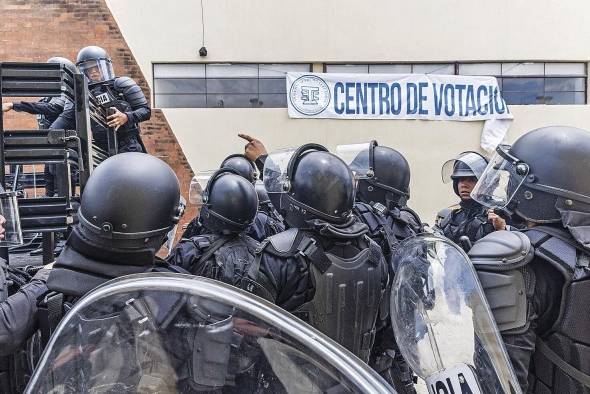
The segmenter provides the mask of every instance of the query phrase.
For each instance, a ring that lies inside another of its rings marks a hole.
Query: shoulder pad
[[[442,219],[446,217],[453,212],[458,210],[461,207],[457,204],[448,207],[441,210],[437,213],[437,220],[438,218]]]
[[[400,208],[400,219],[414,227],[418,228],[422,228],[422,222],[419,216],[415,211],[408,207],[404,207]]]
[[[293,228],[267,238],[267,241],[277,253],[283,255],[294,254],[298,251],[295,242],[299,233],[298,229]]]
[[[131,87],[136,86],[138,87],[134,80],[128,77],[118,77],[113,80],[113,87],[121,92]]]
[[[475,242],[469,252],[468,255],[477,269],[481,269],[495,271],[502,271],[514,269],[528,264],[534,258],[534,249],[528,237],[524,234],[519,232],[505,231],[495,231]]]
[[[147,105],[147,100],[141,89],[134,80],[128,77],[119,77],[114,80],[113,85],[114,89],[119,93],[122,93],[126,101],[134,108]]]
[[[535,249],[535,254],[544,260],[552,264],[561,272],[569,276],[576,268],[578,261],[578,255],[583,255],[586,253],[584,249],[580,247],[567,231],[556,228],[544,226],[539,226],[523,231],[531,241]]]

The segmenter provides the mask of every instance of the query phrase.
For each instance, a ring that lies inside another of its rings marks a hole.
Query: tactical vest
[[[362,202],[357,202],[354,207],[353,212],[358,219],[369,227],[369,237],[380,246],[389,265],[391,263],[391,259],[399,243],[405,239],[416,234],[418,229],[412,222],[420,219],[411,211],[407,211],[399,210],[391,211],[381,204],[377,203],[372,206]]]
[[[140,88],[132,79],[125,77],[118,77],[118,78],[91,86],[91,92],[94,96],[99,104],[106,110],[113,107],[124,113],[133,110],[134,106],[147,105],[147,102]],[[126,138],[129,135],[139,135],[138,125],[129,121],[125,125],[121,126],[117,132],[119,140]],[[102,132],[106,133],[106,130],[98,130],[99,133]],[[103,138],[99,134],[98,138]]]
[[[274,302],[269,290],[258,282],[258,275],[260,260],[255,257],[256,252],[260,246],[258,242],[244,234],[228,236],[210,234],[196,235],[190,239],[184,239],[180,242],[192,242],[196,248],[195,255],[199,257],[184,268],[193,274],[217,280],[237,287]]]
[[[303,258],[308,266],[315,289],[314,298],[297,309],[294,314],[339,343],[367,362],[374,342],[376,321],[387,281],[387,268],[378,245],[366,236],[354,240],[358,253],[348,258],[339,257],[336,250],[340,246],[336,241],[332,250],[324,250],[313,236],[297,229],[291,229],[270,238],[261,245],[261,249],[277,256]]]
[[[590,304],[590,253],[579,245],[565,230],[541,226],[524,231],[535,247],[535,256],[549,263],[564,276],[565,281],[559,314],[552,328],[538,340],[533,358],[534,370],[529,389],[530,393],[590,393],[590,315],[588,311]]]
[[[533,355],[529,375],[529,393],[555,394],[562,393],[590,393],[590,321],[588,313],[590,302],[590,254],[577,243],[565,230],[552,227],[539,226],[520,232],[497,231],[475,243],[469,254],[474,264],[496,322],[501,333],[519,335],[529,329],[530,321],[527,293],[534,291],[534,282],[524,267],[536,258],[549,264],[562,274],[564,283],[559,313],[552,327],[537,337],[536,350]]]
[[[467,211],[462,208],[446,209],[440,212],[437,216],[436,226],[442,231],[445,237],[460,245],[460,237],[467,236],[472,243],[482,238],[494,230],[493,226],[489,222],[487,218],[487,214],[483,205],[480,211],[471,210]]]

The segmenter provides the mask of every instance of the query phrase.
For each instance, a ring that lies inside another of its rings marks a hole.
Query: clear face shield
[[[457,158],[449,160],[443,164],[441,171],[441,177],[444,184],[452,182],[452,176],[455,170],[456,164],[462,163],[468,167],[479,180],[486,167],[486,162],[483,157],[478,154],[474,152],[465,152],[460,155]]]
[[[6,247],[19,245],[23,245],[23,238],[21,228],[18,204],[15,192],[5,192],[0,194],[0,247]]]
[[[358,188],[358,181],[362,179],[367,179],[373,176],[373,170],[370,163],[371,142],[364,143],[343,145],[337,146],[335,154],[339,157],[348,165],[353,175],[355,195]]]
[[[263,178],[264,186],[271,202],[274,207],[279,210],[281,209],[281,195],[287,192],[290,188],[290,184],[288,178],[288,168],[290,160],[297,149],[295,148],[286,148],[275,151],[269,154],[265,162],[263,170]]]
[[[339,157],[349,166],[354,176],[355,180],[366,179],[373,176],[370,162],[370,156],[371,142],[364,143],[343,145],[337,146],[335,154]]]
[[[215,170],[205,170],[197,173],[192,179],[189,188],[189,202],[200,207],[206,203],[204,200],[204,192],[210,179],[215,172]]]
[[[501,209],[506,208],[520,187],[524,182],[529,172],[529,166],[509,153],[510,145],[500,145],[496,148],[496,152],[490,161],[471,193],[471,197],[480,204],[493,209]]]
[[[173,248],[177,232],[178,226],[177,222],[167,234],[165,246],[167,249],[167,256],[170,255]],[[179,200],[179,208],[178,206],[179,220],[183,216],[186,206],[186,200],[181,196]]]
[[[87,78],[89,83],[94,83],[103,82],[115,78],[115,76],[111,60],[105,59],[91,59],[78,64],[78,68]]]

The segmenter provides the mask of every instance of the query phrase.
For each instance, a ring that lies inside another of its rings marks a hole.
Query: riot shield
[[[139,392],[144,393],[243,392],[294,393],[347,392],[392,393],[393,389],[367,366],[342,347],[314,329],[281,309],[251,294],[213,280],[180,274],[152,273],[126,276],[112,281],[92,291],[73,306],[56,329],[27,388],[26,393],[90,393]]]
[[[428,234],[422,234],[404,241],[397,250],[393,260],[396,275],[392,286],[391,299],[391,317],[396,339],[402,354],[416,374],[426,381],[429,393],[434,394],[468,393],[479,394],[522,393],[472,263],[462,249],[447,239]]]

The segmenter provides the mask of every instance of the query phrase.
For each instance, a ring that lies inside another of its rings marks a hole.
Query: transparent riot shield
[[[391,319],[397,342],[403,355],[415,373],[425,380],[430,394],[453,393],[522,393],[475,271],[469,259],[462,249],[447,239],[428,234],[422,234],[404,241],[397,250],[393,260],[396,275],[392,286],[391,301]]]
[[[26,393],[191,393],[195,392],[236,393],[266,392],[271,393],[302,393],[347,392],[390,393],[395,391],[367,366],[342,347],[314,329],[281,309],[253,295],[216,281],[187,275],[151,273],[126,276],[112,281],[96,289],[75,304],[56,329],[27,388]]]
[[[21,228],[18,204],[15,192],[2,192],[0,195],[0,246],[14,246],[23,244],[23,238]]]

